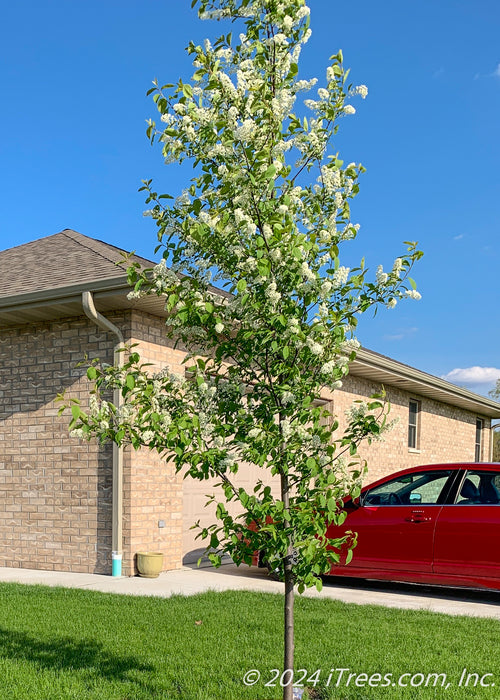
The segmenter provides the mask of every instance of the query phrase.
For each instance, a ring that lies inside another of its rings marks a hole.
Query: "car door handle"
[[[423,513],[412,513],[409,517],[405,518],[405,521],[415,523],[426,522],[431,520],[431,518],[430,517],[426,517]]]

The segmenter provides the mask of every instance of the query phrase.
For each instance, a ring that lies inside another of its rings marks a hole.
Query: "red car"
[[[446,585],[500,589],[500,463],[468,463],[431,465],[408,469],[385,477],[364,488],[359,499],[346,502],[347,518],[342,527],[331,526],[327,532],[330,537],[338,537],[350,530],[358,535],[352,561],[347,566],[341,563],[332,567],[331,575]]]

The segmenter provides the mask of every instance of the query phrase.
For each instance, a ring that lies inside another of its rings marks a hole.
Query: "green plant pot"
[[[163,566],[163,553],[159,552],[138,552],[136,555],[136,564],[139,574],[139,576],[149,578],[154,578],[158,577],[162,570]]]

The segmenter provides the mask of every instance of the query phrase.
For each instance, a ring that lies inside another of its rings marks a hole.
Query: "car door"
[[[494,470],[482,468],[479,464],[477,469],[470,469],[464,472],[456,491],[456,496],[453,504],[443,506],[436,525],[433,571],[437,574],[459,576],[500,579],[500,469]]]
[[[432,567],[434,532],[437,518],[451,485],[453,473],[451,469],[439,469],[404,474],[373,487],[364,493],[359,507],[348,516],[344,528],[357,532],[357,542],[349,569],[357,568],[375,570],[431,573]]]

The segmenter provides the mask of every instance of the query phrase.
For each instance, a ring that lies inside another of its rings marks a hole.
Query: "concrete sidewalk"
[[[0,582],[13,582],[85,589],[117,594],[168,597],[176,594],[191,595],[207,591],[246,590],[273,593],[283,593],[283,584],[269,579],[266,570],[227,564],[218,569],[209,566],[201,568],[189,567],[164,573],[154,580],[137,577],[125,577],[115,578],[104,575],[46,571],[0,567]],[[485,591],[467,591],[445,588],[349,580],[345,581],[326,582],[321,593],[312,588],[303,594],[308,597],[329,598],[349,603],[379,605],[393,608],[425,610],[453,615],[467,615],[500,619],[500,593]]]

